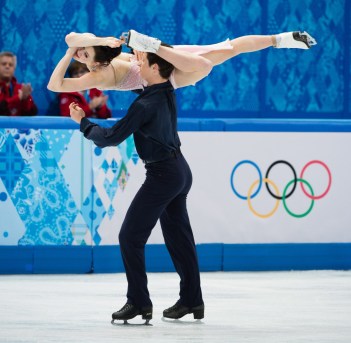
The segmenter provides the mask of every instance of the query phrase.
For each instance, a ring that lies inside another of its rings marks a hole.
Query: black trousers
[[[147,278],[145,266],[145,245],[158,219],[160,220],[163,236],[176,270],[180,277],[180,301],[183,305],[191,307],[203,304],[198,263],[193,234],[188,216],[186,204],[187,195],[191,187],[192,181],[191,171],[183,155],[180,153],[165,161],[146,164],[146,179],[133,200],[128,210],[119,235],[119,242],[128,283],[127,302],[140,308],[152,306],[147,285]]]

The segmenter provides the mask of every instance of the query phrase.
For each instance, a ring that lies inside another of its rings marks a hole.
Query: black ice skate
[[[187,314],[193,314],[194,319],[195,319],[199,320],[204,318],[204,304],[194,307],[187,307],[183,305],[178,301],[176,304],[169,308],[164,310],[163,313],[163,317],[173,319],[177,319],[181,318]]]
[[[142,319],[146,320],[145,323],[136,325],[152,325],[148,323],[152,318],[152,307],[148,307],[139,309],[133,305],[128,303],[127,303],[118,311],[113,313],[112,315],[112,319],[111,324],[116,325],[120,325],[114,321],[118,320],[122,320],[125,322],[122,324],[129,324],[128,320],[132,319],[141,314],[142,318]]]

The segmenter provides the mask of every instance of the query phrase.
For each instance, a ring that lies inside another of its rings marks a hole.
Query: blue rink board
[[[314,243],[254,244],[229,244],[218,243],[214,244],[197,244],[197,249],[201,271],[258,271],[299,270],[326,269],[351,269],[351,243]],[[124,272],[119,246],[0,246],[0,274],[16,274],[77,273],[89,273]],[[179,119],[179,131],[219,131],[264,132],[351,132],[351,120],[257,119],[198,119]],[[22,118],[0,117],[0,128],[65,129],[78,129],[78,125],[69,118],[45,117]],[[148,272],[173,272],[174,268],[165,245],[146,245],[146,264]],[[116,120],[95,121],[104,126],[111,126]]]
[[[249,119],[238,118],[234,119],[218,118],[214,119],[198,118],[178,118],[178,127],[179,131],[222,131],[255,132],[351,132],[351,120],[345,119],[296,119],[292,118],[286,119]],[[79,129],[79,125],[74,122],[69,118],[63,117],[38,116],[36,117],[0,117],[0,128],[43,129]],[[104,127],[111,127],[119,118],[105,120],[93,119],[93,121]]]
[[[326,243],[276,244],[201,244],[197,245],[197,250],[201,272],[214,271],[272,271],[295,270],[320,270],[325,269],[346,270],[351,268],[351,243]],[[107,273],[124,272],[119,246],[100,246],[94,247],[78,246],[0,246],[0,274],[44,274],[77,273]],[[165,246],[160,244],[146,246],[146,264],[148,272],[175,272],[174,267]]]

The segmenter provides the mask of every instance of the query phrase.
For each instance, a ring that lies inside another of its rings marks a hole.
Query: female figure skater
[[[123,34],[120,40],[114,37],[97,37],[90,33],[71,33],[66,36],[66,42],[69,48],[52,73],[48,86],[49,90],[57,92],[74,92],[94,88],[105,90],[142,90],[147,84],[140,75],[140,69],[138,60],[139,52],[151,52],[155,53],[170,63],[174,65],[175,69],[170,78],[171,83],[175,89],[192,85],[207,76],[211,71],[213,66],[218,65],[239,54],[257,51],[270,47],[283,48],[293,48],[308,49],[317,42],[306,32],[288,32],[275,35],[248,35],[229,40],[216,44],[203,46],[189,45],[176,45],[172,47],[156,39],[131,30],[126,38]],[[87,65],[90,72],[78,78],[64,78],[65,74],[72,58]],[[126,44],[135,50],[136,55],[121,52],[122,45]]]

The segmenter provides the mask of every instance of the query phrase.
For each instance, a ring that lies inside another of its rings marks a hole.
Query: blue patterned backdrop
[[[199,117],[260,117],[351,118],[351,66],[350,62],[351,48],[351,1],[345,0],[175,0],[135,0],[123,1],[101,0],[59,0],[55,1],[35,0],[0,0],[0,50],[12,50],[18,57],[17,79],[23,82],[31,82],[34,89],[34,97],[41,115],[57,115],[57,105],[55,94],[48,91],[46,87],[51,72],[65,51],[64,37],[69,31],[83,32],[88,31],[100,35],[112,35],[119,36],[121,32],[133,28],[141,32],[158,37],[164,41],[173,44],[208,44],[248,34],[269,34],[300,29],[309,31],[318,41],[318,45],[309,51],[268,49],[264,51],[240,56],[214,68],[210,76],[193,87],[178,90],[180,116]],[[124,114],[135,95],[128,92],[113,92],[109,91],[109,104],[116,117]]]
[[[120,212],[120,200],[130,175],[130,169],[139,162],[132,136],[116,148],[99,149],[91,141],[85,140],[78,130],[32,129],[12,129],[0,128],[0,245],[99,245],[108,241],[106,236],[112,232],[110,221],[115,222]],[[113,240],[117,238],[116,232]]]

